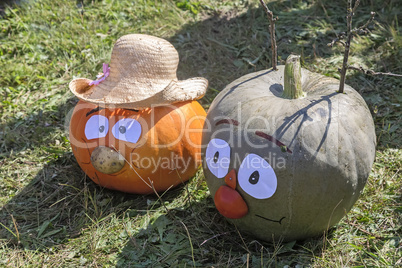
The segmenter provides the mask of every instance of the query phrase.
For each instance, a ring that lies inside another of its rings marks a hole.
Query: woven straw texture
[[[178,81],[176,74],[177,68],[179,61],[179,56],[175,48],[166,40],[152,36],[139,34],[124,35],[116,41],[112,52],[110,66],[110,75],[103,81],[95,86],[88,86],[92,80],[84,78],[77,78],[70,82],[69,88],[79,99],[105,107],[143,109],[153,106],[168,104],[183,101],[199,99],[205,94],[208,84],[207,80],[200,77]]]

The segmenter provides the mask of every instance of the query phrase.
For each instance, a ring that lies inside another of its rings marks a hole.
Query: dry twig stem
[[[371,13],[370,11],[370,18],[365,24],[358,28],[353,29],[352,32],[354,34],[366,34],[370,31],[367,28],[369,24],[373,21],[376,13],[372,11]]]
[[[371,14],[370,18],[365,24],[358,28],[351,30],[351,32],[353,35],[358,34],[365,34],[369,33],[369,30],[367,28],[370,23],[373,22],[374,18],[376,13],[371,11],[370,16]],[[327,46],[332,47],[338,42],[341,43],[345,48],[346,44],[343,40],[345,37],[346,32],[341,32],[338,36],[329,43],[328,42]]]
[[[340,43],[345,47],[346,45],[344,41],[342,40],[344,37],[344,33],[342,33],[339,35],[340,36],[334,39],[329,43],[328,42],[327,46],[332,47],[337,43],[339,42]]]
[[[352,31],[352,18],[360,2],[360,0],[356,0],[354,7],[352,9],[352,0],[348,0],[347,19],[347,40],[345,43],[345,48],[343,62],[341,72],[339,91],[337,92],[342,93],[344,92],[345,79],[346,77],[346,72],[348,68],[348,59],[350,50],[350,46],[352,39],[353,34]]]
[[[377,72],[369,69],[367,70],[363,69],[362,67],[350,66],[347,63],[350,50],[350,46],[352,39],[353,35],[364,34],[369,33],[368,26],[374,19],[376,12],[370,12],[370,18],[365,24],[358,28],[352,29],[352,17],[358,6],[361,0],[356,0],[355,5],[352,10],[352,0],[348,0],[347,30],[347,33],[344,32],[340,33],[338,37],[334,39],[326,45],[332,47],[338,42],[342,44],[345,47],[343,63],[342,69],[338,69],[341,74],[339,93],[343,93],[346,74],[347,69],[356,70],[368,75],[382,75],[398,77],[402,77],[402,74],[396,74],[389,72]],[[341,40],[345,38],[345,34],[347,38],[347,42]]]
[[[272,11],[269,10],[269,9],[263,0],[260,0],[261,5],[263,6],[264,10],[268,17],[270,24],[269,30],[271,39],[272,59],[272,66],[273,70],[277,70],[277,48],[275,34],[275,21],[279,18],[274,18]]]
[[[360,66],[361,67],[352,66],[348,66],[348,69],[360,71],[361,72],[368,75],[374,75],[372,76],[378,75],[382,75],[398,77],[402,77],[402,75],[400,74],[396,74],[389,72],[386,73],[382,72],[376,72],[373,70],[368,69],[364,69]]]

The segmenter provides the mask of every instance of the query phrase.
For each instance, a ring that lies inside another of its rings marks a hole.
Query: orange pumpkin
[[[201,105],[195,101],[188,101],[141,110],[100,108],[96,105],[80,101],[74,109],[70,123],[70,141],[74,155],[83,171],[96,183],[104,187],[125,192],[140,194],[146,194],[163,191],[175,186],[187,180],[194,175],[201,163],[201,150],[200,146],[203,126],[206,114]]]

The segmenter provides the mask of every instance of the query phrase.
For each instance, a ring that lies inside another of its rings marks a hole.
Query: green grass
[[[224,220],[215,209],[201,171],[184,186],[171,190],[162,196],[162,202],[154,195],[143,196],[120,193],[98,187],[81,171],[71,152],[66,131],[65,118],[77,102],[66,86],[75,77],[92,77],[100,71],[103,62],[109,62],[111,49],[118,37],[130,33],[145,33],[165,38],[174,44],[180,53],[179,79],[202,75],[210,81],[209,93],[200,101],[206,109],[219,91],[230,82],[245,74],[270,67],[268,21],[257,1],[166,1],[139,0],[135,1],[61,1],[39,0],[5,9],[0,22],[0,266],[17,267],[112,267],[193,267],[390,267],[402,265],[402,200],[401,196],[402,136],[401,125],[402,79],[383,76],[370,77],[356,72],[348,72],[347,82],[360,92],[367,102],[374,118],[378,140],[376,160],[364,192],[349,214],[325,236],[283,244],[260,241],[239,232]],[[305,68],[336,78],[342,59],[342,47],[330,48],[326,46],[338,33],[346,29],[345,12],[346,0],[334,5],[334,1],[312,0],[308,1],[273,1],[269,6],[277,17],[278,54],[280,64],[292,52],[301,54]],[[384,72],[402,73],[402,37],[400,29],[400,5],[395,1],[362,1],[354,20],[357,26],[365,23],[371,10],[377,11],[377,20],[369,35],[356,38],[352,46],[351,63]]]

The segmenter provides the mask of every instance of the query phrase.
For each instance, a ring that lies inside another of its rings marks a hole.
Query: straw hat
[[[171,43],[165,40],[153,36],[138,34],[131,34],[120,37],[114,46],[111,57],[110,69],[104,67],[104,72],[103,77],[98,80],[93,81],[85,78],[78,78],[71,81],[69,87],[73,94],[82,100],[104,107],[135,109],[144,109],[153,106],[161,105],[190,100],[200,99],[205,94],[208,84],[206,79],[199,77],[180,81],[177,79],[176,72],[179,61],[178,53]]]

